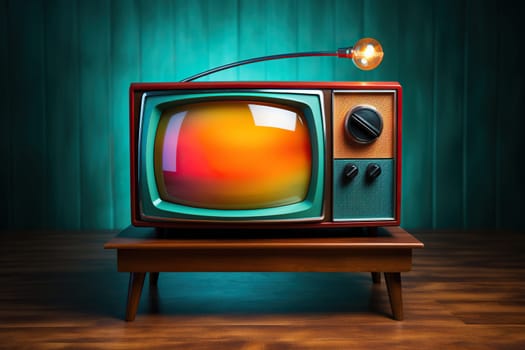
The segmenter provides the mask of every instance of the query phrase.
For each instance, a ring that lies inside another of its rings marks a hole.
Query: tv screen
[[[301,110],[294,109],[282,104],[272,104],[247,100],[228,101],[208,101],[182,105],[164,110],[161,115],[155,137],[155,176],[160,198],[165,201],[193,207],[225,210],[264,209],[303,202],[308,193],[312,170],[312,145],[307,121]]]

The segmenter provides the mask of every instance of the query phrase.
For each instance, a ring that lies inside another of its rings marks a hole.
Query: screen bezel
[[[325,116],[322,90],[299,90],[243,89],[241,90],[172,90],[145,92],[142,94],[138,130],[138,156],[137,173],[140,215],[141,220],[159,222],[173,221],[226,222],[270,222],[293,221],[321,221],[325,218],[324,211],[325,156],[326,128],[324,124]],[[233,210],[197,208],[164,201],[158,193],[154,171],[154,163],[153,150],[157,127],[162,112],[167,109],[192,103],[225,100],[240,100],[264,102],[301,110],[308,124],[312,149],[312,174],[306,197],[302,202],[270,208]]]

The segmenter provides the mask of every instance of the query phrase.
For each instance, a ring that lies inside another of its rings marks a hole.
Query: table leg
[[[398,272],[385,272],[384,274],[391,306],[393,317],[396,320],[403,320],[403,306],[402,297],[401,274]]]
[[[156,287],[158,285],[159,273],[160,272],[150,272],[149,280],[151,288],[152,287]]]
[[[128,294],[126,314],[126,321],[133,321],[135,318],[142,291],[143,286],[146,273],[140,272],[131,272],[130,275],[128,290]]]
[[[372,277],[372,280],[374,284],[380,284],[381,282],[381,273],[379,272],[373,272],[371,273]]]

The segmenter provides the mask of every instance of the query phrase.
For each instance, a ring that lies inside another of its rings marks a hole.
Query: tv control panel
[[[397,208],[396,193],[397,180],[396,164],[399,160],[396,150],[397,135],[396,114],[396,91],[384,90],[360,90],[356,91],[334,91],[332,96],[333,110],[333,207],[333,221],[357,221],[394,220]]]

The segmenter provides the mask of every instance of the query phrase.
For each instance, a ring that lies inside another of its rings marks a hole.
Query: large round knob
[[[345,128],[348,135],[355,141],[359,143],[366,144],[373,142],[380,136],[383,126],[382,118],[378,111],[372,107],[366,106],[357,106],[348,113],[345,120]]]

